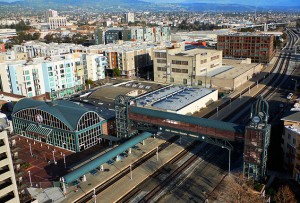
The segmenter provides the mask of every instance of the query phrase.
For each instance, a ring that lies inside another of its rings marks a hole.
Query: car
[[[291,100],[293,96],[293,93],[289,93],[287,96],[287,99]]]

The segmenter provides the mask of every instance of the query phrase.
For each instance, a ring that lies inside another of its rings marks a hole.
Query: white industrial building
[[[203,88],[199,88],[180,86],[172,86],[172,85],[157,90],[144,95],[136,99],[136,105],[139,106],[153,108],[169,112],[172,112],[180,114],[192,114],[201,109],[205,107],[213,102],[218,100],[218,91],[214,89]]]

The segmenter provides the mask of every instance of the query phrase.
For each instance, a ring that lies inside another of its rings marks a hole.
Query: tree
[[[93,85],[95,83],[90,79],[86,79],[85,82],[86,85]]]
[[[296,203],[297,201],[295,197],[295,195],[293,191],[291,190],[290,186],[286,185],[282,186],[281,186],[276,194],[274,200],[275,198],[276,203]]]
[[[38,40],[40,38],[41,34],[42,33],[36,32],[32,35],[32,40]]]
[[[113,71],[113,76],[115,77],[119,77],[121,74],[119,68],[114,68]]]

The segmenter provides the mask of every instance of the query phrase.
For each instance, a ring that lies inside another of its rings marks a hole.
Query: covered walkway
[[[152,134],[148,132],[145,132],[129,140],[123,144],[115,148],[93,160],[85,164],[71,172],[67,174],[63,177],[65,183],[70,183],[81,177],[86,174],[112,159],[116,157],[130,148],[141,142],[151,136]]]

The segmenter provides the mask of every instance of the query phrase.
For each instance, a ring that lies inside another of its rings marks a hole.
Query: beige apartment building
[[[154,81],[159,82],[178,84],[197,86],[197,85],[210,87],[206,85],[207,81],[205,81],[201,75],[208,72],[217,67],[222,65],[222,51],[213,50],[205,49],[195,49],[184,51],[184,47],[179,45],[180,46],[170,48],[163,50],[154,50]]]
[[[284,167],[292,176],[299,184],[300,182],[300,112],[297,112],[281,119],[284,123],[284,131],[282,137],[283,142],[282,142],[281,146],[283,150],[284,163]]]
[[[0,202],[14,203],[18,203],[20,202],[18,194],[18,190],[17,188],[14,170],[9,144],[7,133],[7,131],[3,130],[5,131],[0,132]]]

